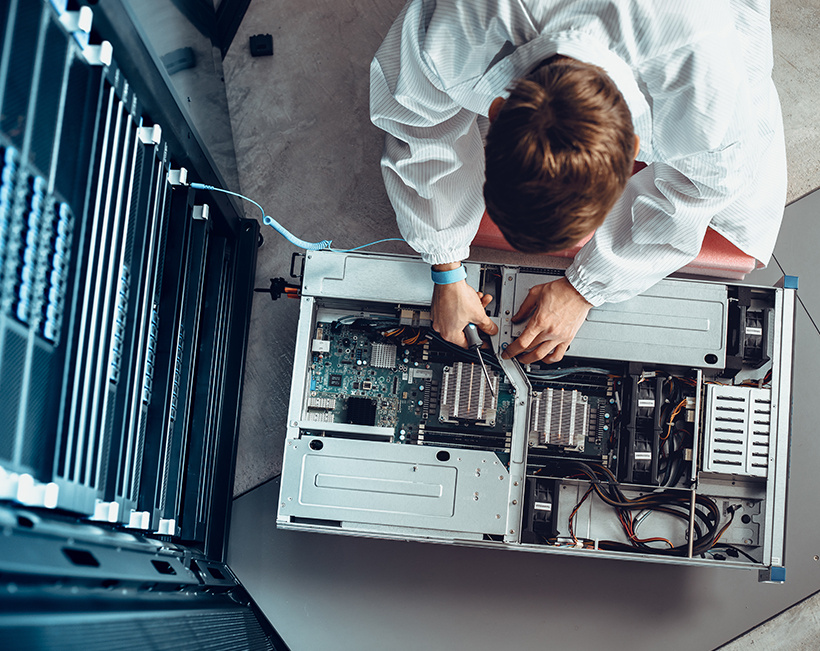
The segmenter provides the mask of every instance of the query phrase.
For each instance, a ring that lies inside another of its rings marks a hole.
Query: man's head
[[[629,110],[617,87],[601,68],[569,59],[562,58],[542,66],[516,83],[509,97],[496,112],[487,136],[485,198],[487,212],[511,245],[522,252],[551,252],[571,247],[598,227],[623,191],[630,176],[637,145]]]

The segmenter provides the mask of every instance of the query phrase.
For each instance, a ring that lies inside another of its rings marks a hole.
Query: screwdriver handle
[[[476,324],[472,323],[468,323],[465,327],[463,331],[466,337],[468,344],[468,348],[480,348],[482,345],[482,341],[477,328]]]

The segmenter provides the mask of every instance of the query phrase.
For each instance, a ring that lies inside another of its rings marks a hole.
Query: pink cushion
[[[708,228],[704,238],[701,250],[698,257],[679,271],[696,275],[712,276],[740,280],[757,266],[756,260],[742,251],[714,230]],[[477,233],[472,243],[475,246],[512,251],[516,251],[508,243],[498,228],[485,212]],[[592,233],[574,247],[549,254],[557,257],[574,258],[580,249],[592,237]],[[636,162],[633,173],[646,166],[642,163]]]

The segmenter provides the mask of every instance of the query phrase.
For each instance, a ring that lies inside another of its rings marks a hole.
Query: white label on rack
[[[758,327],[747,327],[745,331],[746,334],[752,336],[762,336],[763,332],[762,328]]]
[[[654,408],[655,406],[655,401],[651,399],[639,399],[638,402],[638,407],[641,408]]]
[[[651,461],[652,457],[652,452],[642,451],[644,452],[635,452],[634,456],[636,461]]]

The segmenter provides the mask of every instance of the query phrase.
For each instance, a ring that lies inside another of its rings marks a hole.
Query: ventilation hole
[[[21,515],[17,517],[17,523],[20,527],[29,528],[34,528],[34,521],[29,518]]]
[[[159,560],[152,560],[151,563],[160,574],[169,575],[174,575],[177,573],[172,566],[168,562]]]
[[[85,550],[74,549],[70,548],[63,548],[62,551],[66,556],[74,565],[90,567],[99,567],[100,563],[96,559],[93,554]]]
[[[439,461],[444,462],[448,461],[450,458],[450,454],[449,452],[445,450],[440,450],[442,451],[437,452],[436,457]]]
[[[208,566],[207,569],[209,573],[210,573],[212,577],[218,580],[225,580],[225,576],[218,569]]]

